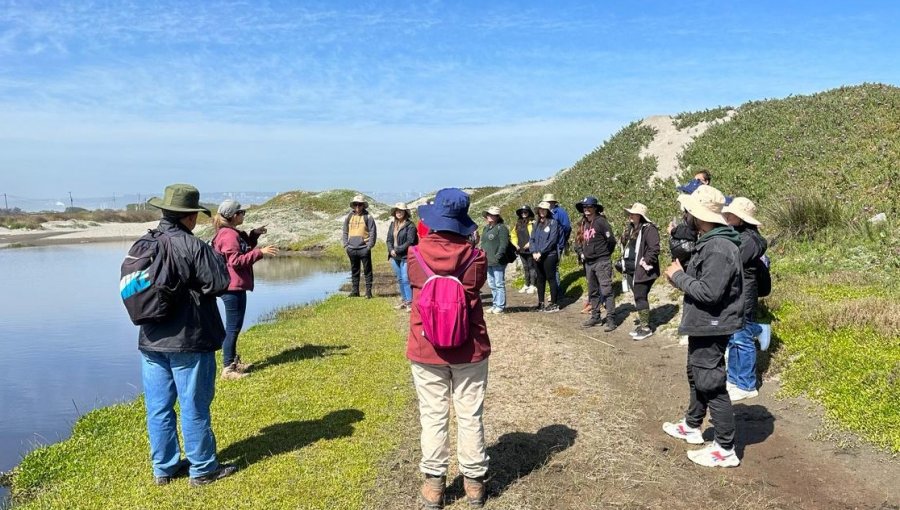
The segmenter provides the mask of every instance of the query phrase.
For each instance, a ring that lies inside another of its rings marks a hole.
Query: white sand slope
[[[645,119],[641,124],[653,128],[656,132],[655,138],[646,146],[642,148],[639,154],[640,158],[655,157],[657,161],[657,170],[647,181],[651,184],[656,180],[664,180],[676,178],[682,171],[679,161],[679,157],[690,144],[712,126],[726,122],[732,119],[736,114],[736,110],[729,110],[724,117],[711,121],[700,123],[682,130],[677,129],[675,119],[670,116],[652,116]]]

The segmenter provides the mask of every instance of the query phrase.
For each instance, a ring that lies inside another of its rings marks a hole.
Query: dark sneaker
[[[358,290],[356,291],[351,291],[348,296],[349,297],[360,297],[360,294]]]
[[[190,464],[187,459],[181,459],[177,465],[174,474],[167,476],[159,476],[155,477],[155,484],[159,486],[167,485],[176,479],[184,477],[188,475]]]
[[[647,338],[653,335],[655,333],[648,327],[643,326],[638,328],[633,332],[632,336],[634,340],[642,340]]]
[[[373,295],[371,291],[367,291],[365,295],[365,298],[368,299],[372,299],[373,297]]]
[[[446,477],[442,476],[437,476],[427,475],[421,487],[419,497],[419,508],[425,510],[438,510],[443,508]]]
[[[615,319],[607,317],[606,320],[606,325],[604,329],[605,332],[611,332],[615,330],[617,326],[615,320]]]
[[[539,312],[543,311],[545,306],[544,303],[538,303],[536,307],[532,310]]]
[[[232,475],[239,470],[236,466],[225,464],[220,464],[216,470],[205,475],[190,478],[189,483],[190,487],[198,487],[209,484]]]
[[[468,504],[473,507],[480,508],[484,506],[486,498],[486,486],[484,477],[474,478],[464,477],[463,486]]]
[[[556,303],[552,303],[544,307],[543,311],[547,313],[551,313],[558,312],[560,311],[560,307]]]
[[[598,316],[592,316],[584,322],[582,323],[582,327],[586,328],[591,327],[602,324],[605,320]]]

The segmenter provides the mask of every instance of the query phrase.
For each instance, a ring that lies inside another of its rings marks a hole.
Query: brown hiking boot
[[[486,498],[486,486],[484,477],[474,478],[465,477],[464,480],[463,485],[467,500],[470,506],[479,508],[484,506]]]
[[[445,488],[446,476],[439,476],[427,475],[420,490],[419,500],[419,508],[422,510],[438,510],[443,508],[443,499]]]
[[[241,373],[247,373],[252,369],[253,365],[252,363],[243,363],[240,356],[236,356],[234,362],[232,366],[235,370]]]
[[[236,369],[234,363],[223,369],[221,376],[221,380],[234,380],[249,376],[249,374],[243,373]]]

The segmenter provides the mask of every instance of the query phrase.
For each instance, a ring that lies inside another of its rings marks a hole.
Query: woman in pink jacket
[[[258,238],[267,232],[265,226],[251,230],[249,234],[236,228],[244,222],[245,211],[237,201],[227,199],[221,203],[213,220],[216,230],[212,243],[215,251],[223,255],[226,261],[230,279],[228,291],[221,296],[226,310],[226,335],[223,345],[223,366],[222,379],[238,379],[247,375],[250,365],[242,363],[236,351],[237,339],[242,327],[246,310],[246,293],[254,288],[253,264],[267,255],[274,256],[279,252],[276,246],[257,248]]]

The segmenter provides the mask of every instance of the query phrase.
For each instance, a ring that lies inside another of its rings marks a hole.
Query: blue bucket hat
[[[431,231],[448,231],[464,236],[468,236],[477,229],[477,225],[468,215],[470,203],[469,195],[457,188],[447,188],[439,190],[434,199],[434,203],[418,206],[418,215]]]
[[[693,179],[686,184],[675,187],[680,192],[689,195],[693,193],[696,189],[703,185],[701,181],[697,179]]]
[[[595,197],[591,196],[586,196],[582,201],[578,202],[575,206],[579,213],[583,213],[586,206],[591,206],[595,208],[598,214],[604,211],[603,207]]]

